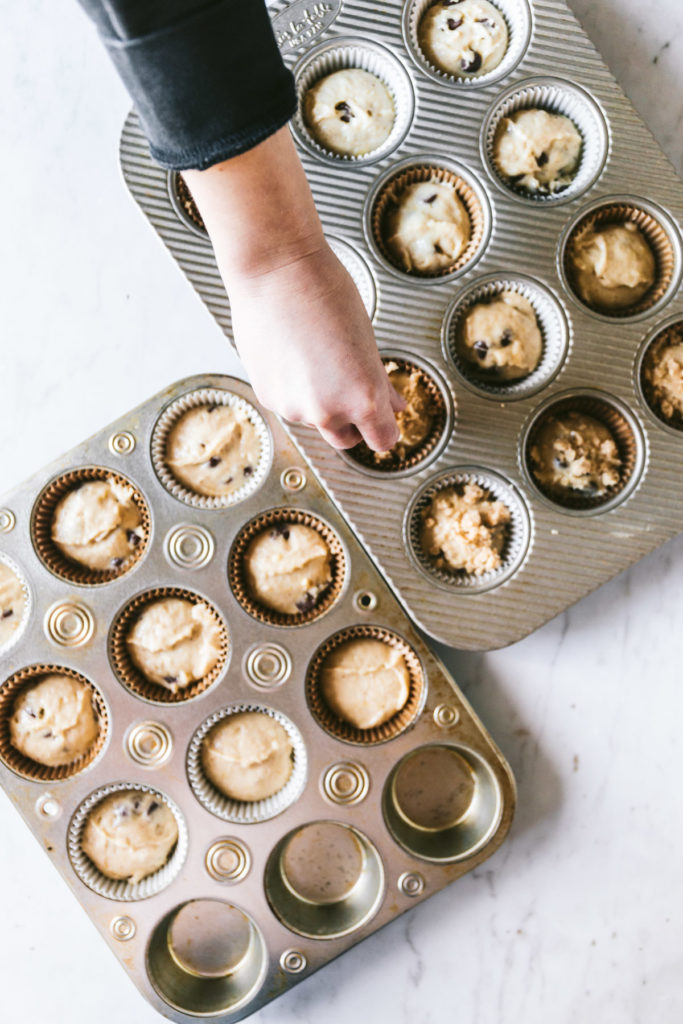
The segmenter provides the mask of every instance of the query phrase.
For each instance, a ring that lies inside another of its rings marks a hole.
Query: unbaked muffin
[[[335,647],[324,660],[319,671],[320,690],[327,707],[341,719],[362,730],[374,728],[390,720],[405,706],[410,694],[410,673],[405,658],[401,652],[383,641],[370,638],[348,639]]]
[[[165,865],[178,839],[178,827],[175,816],[167,804],[153,793],[125,789],[107,796],[90,811],[84,827],[81,844],[84,852],[101,873],[110,879],[125,880],[135,885]]]
[[[55,673],[46,675],[22,691],[15,702],[10,724],[10,742],[23,755],[40,764],[52,767],[67,765],[86,755],[98,738],[99,728],[97,715],[93,705],[91,688],[83,682],[70,676]]]
[[[422,514],[421,544],[424,552],[437,568],[453,571],[463,571],[477,576],[500,568],[511,516],[508,508],[502,501],[492,498],[483,487],[473,481],[448,487],[437,492]]]
[[[126,644],[132,661],[147,680],[164,687],[174,693],[207,676],[217,666],[222,654],[222,640],[221,629],[215,615],[207,605],[201,602],[196,603],[184,598],[168,597],[151,601],[140,613],[126,638]]]
[[[357,68],[347,68],[332,73],[320,79],[306,92],[303,103],[304,120],[311,134],[321,146],[336,154],[351,156],[363,156],[379,148],[391,134],[395,118],[395,108],[391,94],[382,81],[370,72]]]
[[[201,757],[204,770],[208,778],[223,794],[236,801],[258,801],[272,796],[283,788],[291,775],[293,764],[293,745],[285,728],[267,713],[256,711],[231,714],[221,720],[212,728],[203,741]]]

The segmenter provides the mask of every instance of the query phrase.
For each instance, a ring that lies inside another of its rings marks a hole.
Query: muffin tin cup
[[[500,586],[518,572],[524,561],[531,543],[532,530],[530,515],[525,501],[512,483],[493,471],[476,466],[460,466],[445,471],[425,483],[415,494],[406,511],[404,519],[404,538],[411,558],[420,571],[439,587],[465,594],[479,594]],[[502,501],[510,512],[510,521],[508,525],[501,566],[497,569],[478,575],[461,570],[449,570],[437,567],[422,547],[421,534],[424,513],[436,495],[447,488],[461,486],[468,483],[478,484],[486,493],[488,498]]]
[[[33,606],[32,592],[21,569],[10,557],[0,551],[0,564],[5,565],[14,574],[21,585],[24,605],[20,621],[15,627],[11,636],[4,644],[0,642],[0,656],[4,656],[21,638],[31,617]]]
[[[194,591],[178,587],[158,587],[144,591],[129,601],[115,617],[108,639],[109,658],[115,674],[121,683],[136,696],[150,703],[162,705],[183,704],[199,696],[211,688],[221,677],[226,669],[230,652],[230,640],[225,622],[212,603]],[[208,608],[221,631],[221,652],[218,662],[207,675],[174,692],[162,685],[147,679],[134,663],[128,650],[127,637],[137,618],[147,607],[158,600],[166,598],[181,598],[196,604],[202,604]]]
[[[355,37],[338,37],[331,41],[323,43],[304,55],[294,69],[298,101],[296,112],[291,123],[292,130],[299,144],[318,159],[335,165],[346,162],[357,166],[379,162],[401,145],[411,127],[415,104],[414,93],[410,77],[398,58],[387,48],[374,40]],[[318,141],[306,122],[304,108],[306,93],[321,79],[335,72],[348,69],[359,69],[371,73],[386,86],[394,101],[395,117],[392,129],[386,140],[372,151],[358,156],[338,153],[328,149]]]
[[[647,462],[646,446],[643,432],[635,417],[627,407],[612,395],[589,389],[579,389],[552,396],[536,410],[523,428],[519,447],[521,468],[529,484],[542,499],[572,515],[595,515],[609,511],[623,504],[633,493],[641,481]],[[622,463],[620,483],[601,496],[586,496],[577,491],[560,488],[544,489],[536,479],[530,453],[540,430],[549,417],[563,414],[571,411],[585,414],[604,424],[610,431],[615,441]]]
[[[423,709],[427,692],[427,681],[420,659],[411,645],[396,633],[379,626],[360,625],[346,628],[327,638],[315,652],[307,670],[305,685],[307,703],[314,718],[327,733],[344,742],[361,746],[369,746],[384,743],[397,737],[413,725]],[[333,651],[346,642],[358,639],[371,639],[380,641],[401,653],[407,665],[410,677],[409,695],[404,707],[385,723],[369,729],[360,729],[338,717],[326,703],[322,691],[320,675],[326,659]]]
[[[683,436],[683,415],[677,412],[671,417],[666,417],[654,393],[653,387],[647,379],[647,372],[651,355],[665,351],[671,345],[683,343],[683,316],[677,314],[658,326],[646,337],[637,354],[634,369],[634,385],[641,401],[657,425],[679,439]]]
[[[301,796],[307,780],[307,757],[305,744],[300,732],[285,715],[266,705],[255,703],[238,703],[226,707],[208,717],[196,731],[189,744],[187,756],[187,776],[194,795],[206,810],[225,821],[243,825],[266,821],[281,813]],[[255,801],[243,801],[232,798],[223,793],[207,776],[202,763],[202,749],[204,741],[214,726],[233,715],[251,712],[264,714],[280,724],[286,732],[293,746],[293,762],[290,777],[282,788],[270,797]]]
[[[167,181],[168,195],[172,206],[179,220],[192,232],[208,242],[209,238],[204,222],[182,174],[178,171],[169,171]]]
[[[525,203],[557,205],[570,202],[588,191],[597,181],[606,165],[610,149],[609,131],[602,109],[588,92],[573,82],[551,77],[538,77],[513,85],[497,98],[484,120],[481,136],[481,156],[492,180],[509,195]],[[502,120],[520,111],[537,107],[553,114],[560,114],[570,118],[583,139],[578,169],[568,186],[555,193],[533,192],[510,183],[497,167],[494,152],[497,130]]]
[[[483,254],[491,232],[491,211],[486,194],[474,175],[464,166],[448,158],[435,154],[425,154],[407,158],[385,171],[375,183],[366,201],[363,219],[367,242],[379,261],[392,275],[426,284],[442,283],[450,280],[470,269]],[[469,242],[459,258],[450,265],[433,272],[409,271],[402,268],[385,243],[386,219],[403,191],[411,185],[426,181],[451,184],[467,211],[471,230]]]
[[[447,310],[442,329],[442,345],[445,358],[466,386],[485,397],[500,401],[511,401],[529,397],[546,387],[560,372],[567,357],[570,343],[568,321],[563,309],[552,292],[539,282],[522,275],[509,275],[503,272],[491,274],[474,282],[453,298]],[[514,292],[531,302],[543,340],[542,354],[538,366],[525,377],[506,381],[496,377],[494,373],[478,369],[461,354],[461,338],[467,314],[476,304],[493,300],[505,292]]]
[[[244,526],[234,541],[229,555],[228,572],[231,589],[238,602],[249,615],[266,624],[285,627],[297,627],[306,625],[320,618],[334,606],[342,594],[346,580],[346,558],[343,546],[335,531],[320,518],[300,509],[290,508],[274,508],[257,516]],[[320,595],[316,603],[310,610],[290,615],[271,609],[257,600],[250,592],[245,571],[244,558],[251,541],[261,533],[276,526],[299,524],[315,530],[327,544],[330,554],[331,582]]]
[[[412,855],[429,861],[452,862],[471,856],[485,843],[498,824],[502,811],[502,796],[496,778],[484,760],[473,750],[454,744],[427,744],[404,756],[392,770],[384,786],[382,801],[384,819],[395,840]],[[402,797],[421,803],[422,814],[432,801],[438,799],[436,810],[441,815],[450,800],[455,804],[455,820],[444,822],[415,821],[402,804]],[[405,775],[411,772],[414,778],[405,782]],[[466,791],[462,797],[458,790]]]
[[[419,379],[430,397],[434,412],[434,420],[431,431],[421,444],[403,458],[395,454],[380,462],[364,441],[349,450],[340,452],[340,456],[360,470],[373,476],[403,476],[417,471],[436,458],[447,442],[453,428],[453,399],[446,384],[433,368],[418,357],[398,352],[383,350],[379,353],[384,364],[391,362],[396,363],[401,371],[418,371]]]
[[[270,468],[273,452],[271,435],[262,417],[251,404],[239,395],[221,389],[211,388],[202,388],[190,391],[171,402],[163,411],[154,425],[151,443],[151,456],[154,469],[161,483],[173,497],[197,509],[218,509],[233,506],[243,501],[257,490],[263,482]],[[261,450],[259,460],[247,482],[240,488],[223,496],[206,496],[193,491],[176,479],[166,461],[166,448],[171,431],[183,414],[194,408],[222,405],[244,412],[256,430],[261,444]]]
[[[455,75],[442,70],[432,63],[421,48],[418,37],[420,24],[429,7],[434,5],[435,0],[407,0],[403,9],[402,26],[404,41],[409,54],[421,72],[442,85],[450,85],[459,89],[476,89],[488,86],[508,76],[524,58],[530,41],[532,25],[531,9],[527,0],[492,0],[493,6],[497,8],[503,16],[508,29],[508,47],[499,65],[487,73],[479,75]]]
[[[680,282],[681,272],[681,246],[678,231],[670,217],[651,202],[639,198],[626,196],[602,197],[583,211],[565,228],[558,250],[558,270],[563,283],[572,297],[595,317],[607,322],[630,322],[651,314],[662,307],[675,292]],[[581,296],[576,287],[573,269],[573,260],[576,247],[589,231],[609,225],[623,225],[628,222],[635,224],[643,234],[655,257],[656,275],[652,286],[638,302],[628,307],[610,310],[587,303]]]
[[[98,788],[81,802],[74,813],[68,827],[67,841],[68,853],[72,867],[83,884],[99,895],[111,900],[126,902],[139,901],[155,895],[167,887],[178,875],[186,858],[189,840],[184,817],[175,802],[154,787],[136,783],[119,782]],[[166,863],[159,869],[137,883],[109,878],[101,872],[84,852],[82,846],[83,833],[90,813],[98,804],[111,794],[131,791],[150,794],[166,804],[175,816],[178,830],[178,839]]]
[[[52,664],[35,664],[18,670],[0,685],[0,760],[16,774],[35,782],[58,782],[75,777],[93,765],[104,749],[107,741],[109,726],[109,713],[105,700],[96,686],[80,673],[70,668]],[[90,748],[85,754],[67,764],[54,766],[44,765],[22,754],[11,742],[10,723],[16,701],[23,692],[39,682],[44,677],[51,674],[65,675],[87,686],[91,693],[93,706],[98,725],[98,734]]]
[[[50,482],[41,492],[33,507],[31,529],[33,544],[39,558],[52,574],[69,583],[84,586],[99,586],[120,578],[130,572],[142,559],[147,549],[151,530],[150,512],[140,491],[122,474],[103,467],[92,466],[77,469],[61,474]],[[138,529],[142,534],[141,541],[119,568],[104,570],[94,570],[67,558],[53,540],[51,532],[55,511],[58,504],[69,493],[84,484],[92,481],[113,481],[130,489],[132,498],[141,516],[141,523]]]

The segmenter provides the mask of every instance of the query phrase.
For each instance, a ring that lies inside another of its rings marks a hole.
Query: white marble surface
[[[681,651],[683,539],[677,539],[514,648],[488,655],[445,654],[461,685],[509,759],[519,783],[519,812],[508,843],[482,869],[428,901],[251,1019],[266,1022],[404,1021],[413,1024],[566,1024],[579,1020],[604,1024],[679,1024],[683,1018],[683,913],[680,872],[683,814],[680,777]],[[0,60],[3,112],[0,387],[0,493],[171,380],[196,372],[238,368],[223,339],[125,194],[117,171],[116,146],[127,99],[74,0],[0,0]],[[137,994],[4,796],[0,798],[0,961],[3,1023],[69,1022],[73,1024],[152,1024],[160,1019]],[[679,171],[683,171],[683,7],[678,0],[570,0],[574,8]]]

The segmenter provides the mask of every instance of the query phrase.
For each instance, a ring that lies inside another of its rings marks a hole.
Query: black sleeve
[[[284,125],[295,110],[295,95],[292,75],[285,67],[276,44],[264,0],[78,0],[93,20],[114,64],[130,94],[150,144],[151,155],[162,166],[175,169],[204,168],[248,150]]]

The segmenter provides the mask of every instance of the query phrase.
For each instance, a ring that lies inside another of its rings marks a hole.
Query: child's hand
[[[351,447],[363,438],[373,450],[386,450],[399,439],[394,413],[404,408],[404,402],[394,391],[379,357],[371,325],[355,284],[325,241],[308,185],[287,127],[244,154],[204,171],[185,171],[185,176],[209,231],[219,267],[229,295],[236,343],[257,395],[262,403],[288,420],[313,424],[330,444],[338,448]]]

